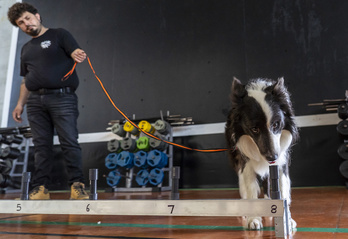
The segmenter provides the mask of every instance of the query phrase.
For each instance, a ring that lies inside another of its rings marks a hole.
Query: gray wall
[[[52,28],[63,27],[72,33],[89,56],[97,73],[119,108],[129,115],[136,114],[137,119],[159,117],[159,110],[168,110],[172,113],[192,117],[196,123],[224,122],[229,106],[228,96],[233,75],[245,82],[248,78],[261,77],[275,78],[283,76],[292,96],[296,115],[309,115],[323,113],[322,108],[308,107],[308,103],[319,102],[324,99],[343,98],[347,85],[347,67],[348,51],[346,41],[348,34],[345,24],[348,20],[348,2],[339,0],[308,0],[304,1],[282,0],[267,0],[263,1],[243,0],[232,1],[226,0],[182,0],[178,1],[148,0],[90,1],[80,0],[72,1],[30,0],[38,8],[44,20],[45,25]],[[341,160],[335,152],[341,142],[334,125],[301,129],[301,142],[294,147],[292,170],[294,186],[333,185],[343,185],[338,169]],[[237,185],[235,176],[230,168],[225,154],[201,154],[176,149],[175,163],[182,167],[182,187],[224,187]],[[77,67],[81,83],[78,92],[80,103],[79,129],[81,133],[104,132],[109,120],[121,118],[102,92],[87,63],[83,63]],[[103,171],[103,160],[107,153],[105,144],[83,144],[85,168],[98,167]],[[175,140],[189,146],[203,148],[225,147],[223,134],[209,136],[187,137]],[[13,108],[18,95],[18,52],[11,103]],[[18,49],[29,39],[23,34],[19,34]],[[16,124],[10,119],[9,126]]]
[[[5,98],[5,91],[8,69],[9,61],[11,45],[11,39],[13,27],[12,26],[7,19],[7,10],[12,4],[16,2],[15,0],[1,0],[0,3],[0,33],[1,31],[0,38],[0,73],[1,71],[0,78],[0,124],[7,125],[7,122],[2,122],[2,115]]]

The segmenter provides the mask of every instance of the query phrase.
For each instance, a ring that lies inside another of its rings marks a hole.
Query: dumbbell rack
[[[338,123],[336,129],[339,134],[343,142],[339,147],[337,151],[338,154],[343,160],[339,167],[339,171],[340,171],[342,176],[344,177],[346,188],[348,188],[348,119],[347,121],[348,115],[348,105],[347,100],[344,102],[339,104],[337,110],[339,118],[343,120]],[[347,93],[348,93],[346,90],[346,97],[348,96]]]
[[[24,138],[24,140],[20,147],[21,156],[14,160],[13,161],[13,165],[9,175],[14,182],[20,183],[24,172],[28,171],[27,170],[28,161],[29,153],[30,139],[26,138]],[[22,189],[18,188],[8,187],[4,189],[7,193],[13,192],[18,192]]]
[[[108,188],[107,191],[118,192],[140,192],[163,191],[172,191],[172,183],[173,159],[173,145],[169,145],[163,152],[167,155],[168,159],[168,163],[166,167],[162,168],[164,173],[165,177],[161,183],[156,186],[155,185],[151,186],[138,186],[134,187],[133,183],[135,182],[134,178],[135,170],[134,171],[135,166],[129,169],[123,169],[126,173],[125,182],[125,186],[121,187],[115,186]],[[170,127],[168,135],[161,135],[166,140],[172,142],[173,140],[173,136],[172,127]],[[128,132],[125,137],[130,137],[136,139],[145,135],[144,133],[140,132],[141,133],[137,136],[132,135]]]
[[[345,92],[345,98],[341,99],[324,99],[322,103],[317,103],[309,104],[309,106],[319,106],[324,107],[327,112],[337,112],[338,116],[342,121],[339,122],[336,128],[337,131],[343,141],[343,142],[339,147],[337,151],[338,155],[344,160],[339,166],[339,170],[345,179],[346,188],[348,188],[348,89]]]
[[[30,139],[31,137],[30,129],[27,127],[22,127],[24,128],[14,129],[4,129],[0,130],[3,131],[8,135],[19,135],[23,137],[23,140],[17,147],[20,153],[20,154],[17,158],[12,160],[12,167],[8,175],[11,181],[8,186],[0,189],[0,193],[20,192],[20,186],[23,173],[27,171],[28,160],[29,154],[29,148],[31,141]],[[1,144],[1,149],[3,150],[4,148]],[[11,146],[13,145],[9,145],[7,146]]]

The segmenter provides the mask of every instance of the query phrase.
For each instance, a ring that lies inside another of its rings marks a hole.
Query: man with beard
[[[69,32],[63,29],[49,29],[42,25],[42,19],[36,8],[28,3],[15,3],[8,11],[8,18],[12,25],[18,27],[25,33],[33,38],[23,46],[21,53],[21,64],[20,73],[23,77],[18,102],[12,114],[13,118],[16,122],[21,123],[24,106],[27,105],[27,114],[32,133],[35,152],[35,171],[32,182],[32,189],[28,197],[32,200],[50,199],[48,187],[53,166],[53,142],[54,130],[56,130],[65,159],[69,183],[71,187],[71,199],[88,199],[89,197],[85,190],[82,166],[81,149],[78,142],[77,120],[78,114],[78,101],[75,91],[78,87],[79,81],[75,70],[66,80],[62,80],[67,72],[71,70],[75,62],[80,63],[86,59],[86,53],[82,50]]]

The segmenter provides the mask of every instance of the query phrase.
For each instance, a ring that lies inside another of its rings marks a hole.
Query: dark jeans
[[[79,114],[78,109],[78,100],[75,93],[63,93],[42,95],[30,93],[27,103],[27,111],[28,119],[31,129],[35,151],[35,171],[32,182],[32,187],[43,185],[46,187],[50,184],[54,157],[53,152],[53,143],[54,129],[56,129],[66,164],[69,184],[76,182],[84,182],[82,168],[81,149],[77,140],[78,139],[77,120]]]

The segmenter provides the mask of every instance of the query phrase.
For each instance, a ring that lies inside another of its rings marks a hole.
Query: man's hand
[[[25,76],[22,81],[20,89],[20,93],[18,101],[16,106],[12,113],[12,116],[14,120],[18,123],[22,123],[22,119],[21,116],[23,112],[25,104],[26,104],[29,94],[29,92],[25,85]]]
[[[82,63],[86,58],[87,55],[86,54],[82,49],[77,48],[77,49],[72,52],[71,55],[72,59],[78,63]]]
[[[15,121],[19,123],[23,122],[22,121],[21,115],[23,112],[23,107],[21,105],[17,105],[12,113],[12,116]]]

